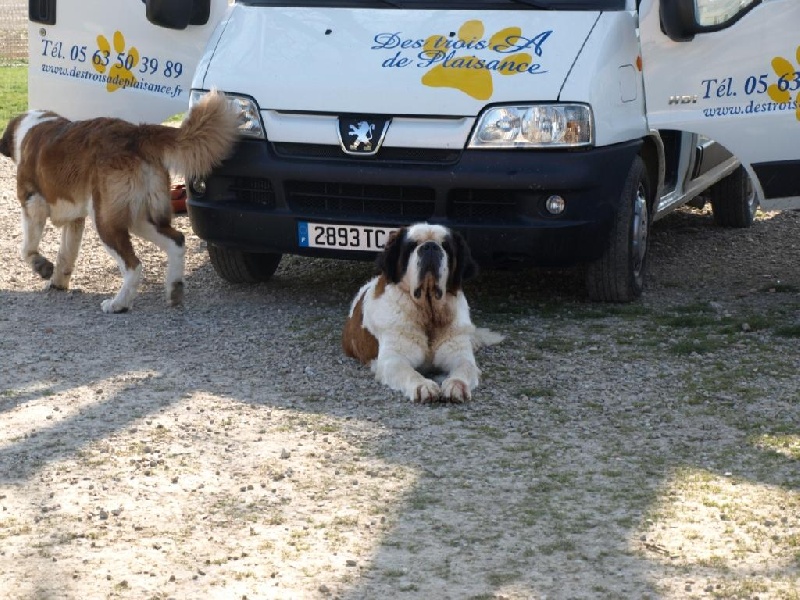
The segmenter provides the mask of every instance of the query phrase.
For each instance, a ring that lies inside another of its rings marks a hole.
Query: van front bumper
[[[242,141],[233,155],[207,179],[205,192],[200,196],[189,184],[188,209],[193,229],[199,237],[211,243],[250,252],[282,253],[348,259],[373,259],[375,252],[301,247],[299,240],[298,222],[356,225],[380,228],[397,227],[421,221],[435,222],[459,231],[465,237],[477,262],[487,266],[514,263],[544,266],[567,266],[599,258],[605,247],[629,168],[641,145],[640,141],[577,151],[503,150],[470,150],[453,153],[439,152],[432,163],[429,153],[419,157],[409,151],[390,160],[354,159],[328,155],[310,157],[305,148],[289,156],[266,142]],[[548,197],[558,194],[567,202],[563,214],[550,215],[544,207]]]

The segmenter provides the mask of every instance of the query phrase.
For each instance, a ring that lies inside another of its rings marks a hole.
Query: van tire
[[[747,228],[752,225],[758,207],[758,203],[752,183],[744,167],[739,166],[736,170],[709,188],[709,196],[712,208],[713,217],[716,224],[723,227],[738,228]]]
[[[266,282],[271,278],[277,269],[282,257],[281,253],[252,253],[208,243],[208,252],[210,261],[217,275],[228,282],[237,284]]]
[[[633,301],[642,294],[647,263],[648,239],[652,220],[650,208],[651,189],[646,167],[641,157],[636,156],[632,164],[622,191],[619,207],[613,222],[606,247],[602,256],[588,265],[586,277],[588,295],[591,300],[601,302],[621,303]]]

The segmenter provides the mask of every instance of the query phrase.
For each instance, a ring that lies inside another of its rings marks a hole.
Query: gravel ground
[[[621,307],[588,303],[578,272],[485,272],[467,288],[476,323],[507,335],[506,342],[478,354],[484,377],[471,403],[463,406],[418,406],[376,383],[367,369],[342,355],[338,341],[351,296],[373,271],[370,264],[287,258],[270,284],[234,287],[217,278],[185,215],[175,219],[188,238],[186,306],[170,310],[162,299],[163,256],[141,244],[145,283],[131,313],[102,315],[99,304],[121,283],[115,266],[88,228],[70,292],[46,291],[17,255],[21,236],[11,163],[2,161],[0,174],[0,597],[18,599],[238,599],[245,598],[572,599],[800,598],[800,357],[800,212],[762,213],[751,230],[717,229],[707,212],[686,210],[655,225],[649,287],[641,301]],[[43,248],[55,256],[56,231],[49,229]]]

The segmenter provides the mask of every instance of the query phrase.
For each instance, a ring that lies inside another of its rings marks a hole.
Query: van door
[[[795,0],[641,0],[640,29],[648,122],[651,128],[690,131],[705,135],[723,145],[741,161],[748,171],[764,208],[796,208],[800,203],[800,44],[798,29],[800,22],[800,3]]]
[[[172,2],[161,0],[38,0],[29,2],[29,107],[53,110],[72,120],[100,116],[116,116],[135,122],[160,122],[188,108],[190,84],[197,64],[202,56],[206,43],[228,6],[228,0],[183,0]]]

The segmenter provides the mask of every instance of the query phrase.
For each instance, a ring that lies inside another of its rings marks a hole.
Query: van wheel
[[[211,263],[216,273],[223,279],[232,283],[256,283],[268,281],[277,269],[282,257],[281,253],[251,253],[212,244],[208,244],[208,252]]]
[[[744,167],[739,166],[736,170],[709,188],[709,195],[712,207],[712,212],[715,223],[720,226],[735,228],[746,228],[752,225],[758,207],[758,203],[754,188]]]
[[[643,288],[647,261],[648,241],[651,219],[648,201],[650,197],[650,186],[646,167],[641,157],[637,156],[632,164],[624,186],[618,212],[612,225],[608,242],[602,257],[588,265],[587,274],[587,288],[590,299],[594,301],[619,303],[632,301],[641,295]]]

